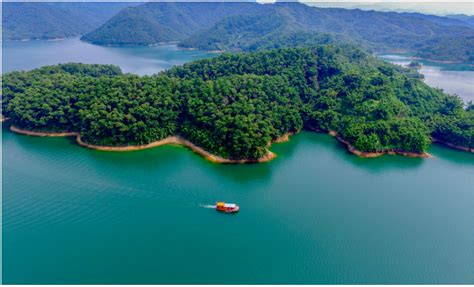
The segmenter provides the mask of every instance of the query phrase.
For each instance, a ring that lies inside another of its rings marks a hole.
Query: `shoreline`
[[[439,144],[453,149],[462,151],[467,152],[474,153],[474,148],[470,148],[461,146],[458,146],[448,142],[446,142],[442,140],[436,138],[432,138],[433,142],[433,143],[437,143]]]
[[[213,154],[185,139],[179,136],[170,136],[160,140],[144,145],[122,146],[105,146],[90,144],[83,141],[82,140],[78,132],[40,132],[21,129],[11,124],[10,130],[15,133],[32,136],[47,137],[65,137],[72,136],[76,137],[76,141],[80,146],[101,151],[121,152],[142,150],[170,144],[182,145],[186,147],[210,161],[214,163],[232,164],[255,163],[261,163],[270,161],[276,158],[276,154],[268,150],[266,155],[258,159],[241,159],[237,160],[224,158]]]
[[[13,125],[10,126],[10,131],[20,134],[32,136],[45,137],[62,137],[75,136],[79,136],[79,133],[75,132],[41,132],[22,129],[21,129]]]
[[[434,157],[430,154],[426,152],[421,153],[401,151],[402,150],[392,150],[394,149],[387,150],[383,150],[372,152],[365,152],[358,150],[347,141],[340,136],[336,131],[331,130],[328,134],[334,137],[340,142],[346,145],[348,151],[360,157],[368,158],[372,158],[379,157],[385,154],[392,155],[401,155],[409,157],[428,158]]]
[[[474,65],[468,62],[464,62],[459,60],[439,60],[421,57],[416,56],[413,54],[411,54],[409,50],[405,50],[401,49],[402,50],[393,49],[395,50],[390,50],[383,52],[379,52],[373,53],[378,56],[386,54],[392,54],[397,55],[404,56],[413,60],[425,61],[430,62],[444,64],[461,64],[470,65]]]
[[[232,164],[255,163],[261,163],[270,161],[278,156],[269,150],[264,156],[258,159],[228,159],[211,153],[196,145],[180,136],[170,136],[160,140],[144,145],[116,146],[104,146],[86,143],[81,138],[79,132],[43,132],[21,129],[11,124],[10,130],[15,133],[32,136],[45,137],[76,137],[77,144],[84,147],[101,151],[121,152],[142,150],[156,147],[164,145],[180,145],[188,148],[195,153],[214,163]],[[433,156],[427,152],[419,153],[391,149],[372,152],[365,152],[358,150],[347,141],[340,136],[336,131],[331,130],[327,133],[346,146],[348,151],[355,155],[365,158],[372,158],[379,157],[386,154],[391,155],[400,155],[409,157],[428,158],[433,158]],[[455,145],[435,138],[433,138],[433,143],[437,143],[456,150],[467,152],[474,153],[474,149]],[[289,141],[289,137],[298,132],[289,132],[276,139],[268,143],[267,148],[273,143],[281,143]],[[3,123],[9,118],[0,118]]]
[[[218,54],[224,53],[227,51],[225,50],[221,50],[217,49],[211,50],[201,49],[194,47],[184,47],[179,45],[179,42],[176,42],[177,47],[182,50],[189,51],[202,51],[207,53]]]
[[[271,145],[273,143],[281,143],[288,142],[290,140],[290,136],[294,135],[295,134],[299,132],[297,131],[295,132],[288,132],[284,134],[280,137],[270,142],[269,145]]]
[[[414,57],[410,57],[414,60],[419,60],[424,61],[437,63],[444,64],[463,64],[470,65],[470,63],[465,63],[461,61],[447,60],[438,60],[426,58],[419,57],[413,56]]]

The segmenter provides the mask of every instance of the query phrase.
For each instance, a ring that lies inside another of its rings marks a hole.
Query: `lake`
[[[23,70],[29,70],[43,66],[71,62],[77,62],[91,64],[112,64],[120,66],[123,72],[139,74],[141,75],[157,73],[173,66],[215,55],[216,54],[200,51],[192,51],[180,49],[174,45],[166,45],[138,47],[105,47],[94,45],[80,41],[77,37],[63,40],[37,41],[7,41],[3,42],[3,72]]]
[[[3,221],[3,283],[69,284],[232,283],[360,283],[474,283],[474,206],[474,155],[434,145],[428,150],[436,158],[428,159],[388,156],[372,159],[359,158],[347,152],[344,146],[328,135],[306,132],[293,136],[288,143],[274,144],[270,149],[279,156],[269,163],[244,165],[223,165],[210,163],[186,148],[178,146],[166,146],[140,151],[119,153],[95,151],[78,146],[72,138],[42,138],[19,135],[8,131],[8,123],[3,123],[2,155]],[[172,46],[141,48],[108,48],[83,44],[102,51],[101,58],[140,74],[153,73],[170,65],[207,56],[204,52],[179,50]],[[61,55],[40,60],[41,49],[26,49],[27,45],[83,45],[74,39],[61,42],[23,42],[23,59],[11,43],[2,55],[9,60],[3,70],[25,69],[29,58],[38,59],[35,65],[73,60]],[[239,203],[241,211],[236,215],[221,214],[205,206],[220,200]],[[84,61],[93,62],[99,56],[82,54]],[[72,50],[66,49],[71,56],[78,57]]]
[[[447,93],[459,95],[465,102],[472,101],[474,102],[474,72],[472,69],[468,70],[459,70],[467,67],[447,64],[440,64],[436,65],[434,63],[421,60],[422,65],[419,71],[425,77],[424,81],[429,85],[433,87],[437,87],[442,89]],[[404,66],[408,65],[412,61],[411,57],[398,55],[381,55],[380,58],[392,63]]]

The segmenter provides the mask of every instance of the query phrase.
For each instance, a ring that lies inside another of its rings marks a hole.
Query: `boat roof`
[[[236,206],[236,204],[226,203],[225,202],[224,207],[233,208],[237,207]]]

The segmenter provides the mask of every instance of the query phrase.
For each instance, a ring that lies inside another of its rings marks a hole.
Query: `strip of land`
[[[172,136],[144,145],[116,146],[106,146],[90,144],[83,141],[78,132],[44,132],[25,130],[12,125],[9,129],[14,132],[25,135],[45,137],[58,137],[75,136],[78,144],[84,147],[102,151],[113,151],[117,152],[132,151],[147,149],[169,144],[173,144],[182,145],[190,149],[194,152],[202,156],[206,159],[212,162],[217,163],[235,164],[236,163],[261,163],[270,161],[277,156],[269,150],[263,157],[256,159],[227,159],[210,153],[202,148],[179,136]],[[285,135],[286,139],[289,137]]]
[[[392,149],[380,150],[372,152],[365,152],[358,150],[347,141],[340,136],[336,131],[330,130],[329,134],[334,137],[340,142],[346,145],[348,151],[360,157],[372,158],[381,156],[385,154],[394,155],[401,155],[409,157],[433,158],[433,156],[426,152],[421,153],[402,151],[403,150]]]
[[[97,150],[104,151],[122,152],[127,151],[134,151],[152,148],[164,145],[173,144],[185,146],[206,159],[215,163],[225,163],[229,164],[242,163],[260,163],[270,161],[276,157],[276,154],[267,150],[267,154],[258,159],[228,159],[211,153],[183,138],[179,136],[170,136],[160,140],[144,145],[116,146],[108,146],[96,145],[87,143],[82,140],[79,133],[75,132],[43,132],[21,129],[13,125],[9,129],[16,133],[33,136],[48,137],[58,137],[75,136],[77,143],[81,146]],[[341,137],[336,131],[329,131],[329,134],[334,137],[340,142],[346,145],[348,151],[360,157],[372,158],[381,156],[385,154],[396,155],[401,155],[411,157],[431,158],[433,156],[427,152],[421,153],[408,152],[394,149],[371,152],[364,152],[358,150],[348,142]],[[290,131],[271,143],[279,143],[289,141],[289,137],[295,133]],[[458,147],[451,144],[436,140],[436,141],[444,144],[450,147],[466,151],[474,152],[474,150],[462,147]]]
[[[468,152],[474,153],[474,148],[471,148],[460,146],[455,145],[451,143],[447,142],[444,141],[439,139],[433,138],[433,142],[438,143],[451,148],[454,149],[463,151]]]
[[[90,144],[83,141],[78,132],[44,132],[21,129],[13,125],[9,129],[16,133],[26,135],[44,137],[60,137],[75,136],[78,144],[84,147],[102,151],[113,151],[117,152],[142,150],[170,144],[183,145],[208,160],[215,163],[259,163],[271,161],[277,155],[270,151],[264,156],[258,159],[241,159],[237,160],[224,158],[213,154],[185,139],[179,136],[172,136],[144,145],[116,146],[106,146]],[[427,152],[419,153],[409,152],[393,149],[370,152],[365,152],[358,150],[347,141],[342,138],[337,132],[331,130],[328,134],[334,137],[340,142],[347,146],[348,151],[360,157],[372,158],[381,156],[385,154],[394,155],[401,155],[411,157],[432,158],[433,156]],[[474,149],[455,145],[435,138],[432,141],[457,150],[474,153]],[[279,143],[289,141],[289,137],[295,133],[289,132],[270,143]],[[1,122],[8,120],[8,118],[1,118]]]

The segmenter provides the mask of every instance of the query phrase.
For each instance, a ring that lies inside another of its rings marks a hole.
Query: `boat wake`
[[[204,208],[214,209],[217,207],[214,205],[199,205]]]

